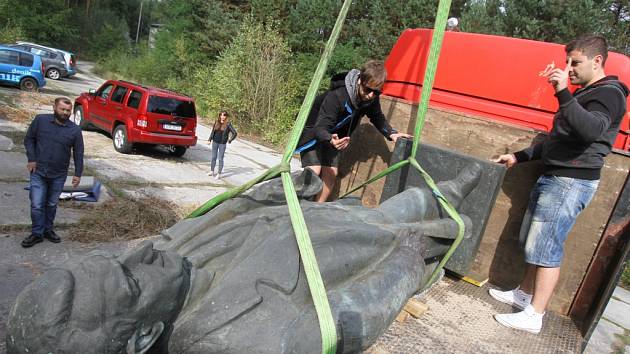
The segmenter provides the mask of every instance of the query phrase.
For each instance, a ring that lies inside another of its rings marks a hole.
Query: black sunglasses
[[[379,89],[374,89],[369,87],[362,84],[363,90],[365,91],[365,95],[366,94],[374,93],[374,95],[378,95],[377,96],[381,94],[381,90]]]

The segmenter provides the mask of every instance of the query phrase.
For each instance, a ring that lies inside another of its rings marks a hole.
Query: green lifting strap
[[[290,160],[297,145],[321,81],[324,74],[352,1],[344,0],[343,4],[333,29],[301,107],[281,163],[258,177],[241,186],[225,192],[213,198],[191,213],[187,218],[194,218],[202,215],[223,202],[244,192],[256,184],[273,178],[281,174],[284,191],[299,251],[318,318],[320,327],[323,354],[332,354],[336,352],[337,338],[336,327],[323,282],[309,235],[290,174]]]
[[[294,188],[289,172],[282,172],[282,180],[293,227],[309,287],[319,321],[322,344],[322,354],[336,354],[337,338],[336,327],[324,285],[303,215]],[[320,83],[322,79],[350,6],[352,0],[345,0],[339,14],[331,35],[327,43],[298,115],[297,120],[284,153],[282,161],[290,161],[297,146]]]
[[[218,205],[229,199],[239,195],[258,183],[266,181],[275,177],[282,172],[290,172],[290,164],[287,162],[281,162],[281,163],[271,168],[261,175],[240,186],[222,193],[214,197],[193,211],[185,218],[194,218],[203,215]]]
[[[417,114],[412,150],[409,158],[393,165],[369,179],[362,184],[352,189],[341,196],[342,198],[387,175],[392,172],[410,164],[420,172],[426,183],[438,199],[441,206],[458,225],[458,234],[453,243],[434,271],[425,288],[432,284],[436,279],[444,265],[450,258],[464,237],[464,223],[454,207],[450,203],[441,193],[428,173],[422,169],[415,158],[424,124],[430,96],[432,91],[437,65],[442,44],[449,11],[450,10],[451,0],[440,0],[438,7],[430,49],[423,84],[420,103]]]
[[[223,193],[213,198],[191,213],[188,218],[199,217],[224,201],[242,193],[259,183],[281,175],[291,219],[310,290],[319,320],[322,342],[322,353],[331,354],[336,352],[337,337],[335,324],[307,229],[289,172],[290,166],[289,162],[294,152],[319,86],[350,6],[352,0],[345,0],[343,4],[332,32],[314,75],[299,113],[281,163],[263,174],[239,187]],[[428,284],[432,283],[441,269],[463,238],[464,226],[459,216],[455,210],[439,191],[428,174],[422,169],[414,158],[411,157],[390,167],[368,181],[364,185],[380,178],[403,166],[410,164],[420,171],[442,206],[459,225],[459,231],[458,236],[442,261],[434,272]],[[443,30],[434,32],[422,93],[423,104],[419,108],[412,156],[415,156],[419,138],[423,125],[435,73],[435,69],[443,37]],[[450,6],[451,0],[440,0],[435,24],[435,28],[446,28],[446,19]],[[346,195],[362,187],[363,185],[351,190]]]

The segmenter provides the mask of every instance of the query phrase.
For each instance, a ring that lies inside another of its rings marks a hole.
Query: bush
[[[172,71],[170,67],[170,63],[162,58],[161,53],[149,49],[145,46],[141,46],[134,48],[116,48],[106,53],[97,63],[95,70],[96,73],[109,79],[123,79],[140,83],[146,85],[175,89],[176,90],[182,86],[179,82],[179,78],[175,80],[181,73]]]
[[[299,85],[296,79],[296,72],[288,65],[291,54],[285,41],[273,25],[263,25],[255,22],[251,19],[246,19],[241,27],[239,32],[233,41],[220,56],[214,67],[200,66],[193,74],[193,87],[192,92],[196,98],[201,112],[210,117],[212,122],[220,110],[228,110],[236,118],[235,125],[244,132],[256,134],[272,144],[278,144],[283,141],[290,130],[299,106]]]
[[[26,38],[23,30],[18,25],[9,24],[0,30],[0,43],[13,43],[19,40],[23,40]]]
[[[104,24],[100,31],[93,34],[90,40],[90,53],[97,55],[110,51],[120,51],[129,50],[129,43],[128,30],[122,21],[118,23],[112,24],[108,23]]]

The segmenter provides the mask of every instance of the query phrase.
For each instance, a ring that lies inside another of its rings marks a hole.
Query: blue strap
[[[349,122],[352,116],[353,112],[352,108],[350,106],[347,101],[344,104],[346,111],[349,114],[345,117],[332,128],[328,133],[332,133],[338,130],[343,126]],[[303,145],[297,148],[294,152],[294,154],[297,154],[308,149],[312,147],[317,143],[317,139],[312,139]]]

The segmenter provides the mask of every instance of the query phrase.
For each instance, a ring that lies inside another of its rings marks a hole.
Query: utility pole
[[[140,8],[138,21],[137,30],[135,41],[136,45],[138,44],[139,34],[140,27],[141,23],[142,15],[143,1],[141,0],[141,3]]]

